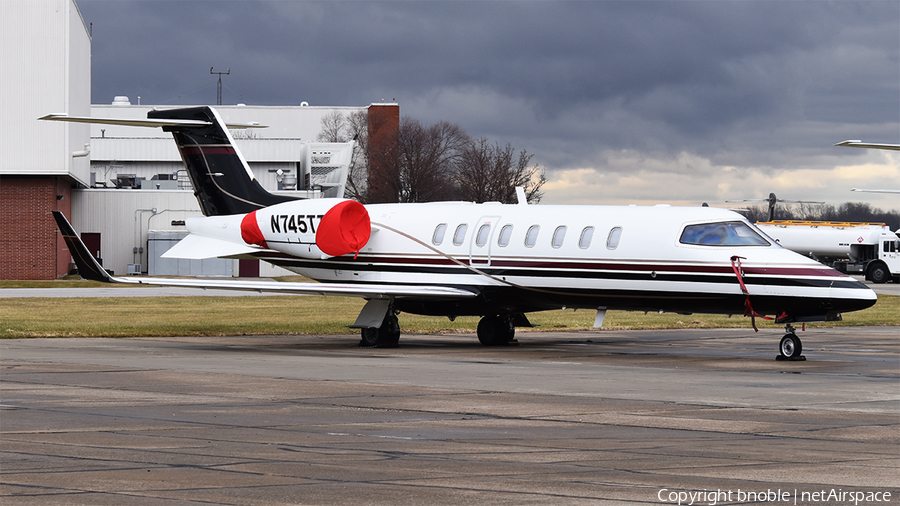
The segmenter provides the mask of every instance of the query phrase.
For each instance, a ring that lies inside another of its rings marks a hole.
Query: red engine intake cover
[[[353,252],[358,253],[368,242],[371,232],[371,225],[368,213],[364,206],[358,202],[348,200],[333,206],[322,218],[316,232],[316,244],[323,253],[332,256],[341,256]]]

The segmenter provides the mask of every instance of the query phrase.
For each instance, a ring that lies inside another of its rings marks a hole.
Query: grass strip
[[[197,297],[0,298],[0,338],[58,337],[209,336],[234,335],[351,334],[359,332],[345,327],[353,322],[365,303],[363,299],[338,297],[300,296]],[[699,314],[689,315],[609,311],[603,329],[616,330],[691,328],[750,328],[750,318]],[[868,326],[900,325],[900,296],[880,295],[877,303],[869,309],[845,314],[842,322],[809,323],[807,327]],[[590,330],[595,312],[587,310],[558,310],[528,314],[529,320],[540,327],[518,331],[553,331]],[[399,317],[404,332],[425,334],[474,332],[478,322],[478,317],[461,317],[452,322],[443,317],[428,317],[403,313]],[[783,326],[757,318],[760,328],[783,328]]]

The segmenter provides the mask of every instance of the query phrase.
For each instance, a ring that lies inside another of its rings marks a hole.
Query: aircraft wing
[[[861,192],[876,193],[881,193],[896,194],[900,193],[900,189],[866,189],[852,188],[851,191]]]
[[[847,140],[834,144],[834,146],[844,146],[848,147],[869,148],[875,149],[896,150],[900,150],[900,144],[874,143],[865,143],[860,140]]]
[[[62,213],[58,211],[51,211],[56,221],[82,277],[92,280],[113,283],[240,290],[315,295],[329,295],[359,297],[369,299],[383,299],[413,297],[444,298],[469,298],[479,296],[475,291],[452,287],[432,285],[360,284],[281,282],[232,279],[161,278],[141,277],[115,277],[106,272],[90,253],[74,229]]]
[[[834,144],[834,146],[841,146],[865,148],[892,150],[900,150],[900,144],[872,143],[865,143],[859,140],[847,140]],[[900,190],[892,189],[863,189],[853,188],[852,191],[874,193],[883,193],[896,194],[900,193]]]

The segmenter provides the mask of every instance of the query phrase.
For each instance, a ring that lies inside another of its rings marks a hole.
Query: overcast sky
[[[842,139],[900,143],[900,2],[744,1],[457,2],[142,1],[76,0],[86,23],[92,23],[92,103],[110,103],[116,94],[153,105],[216,104],[216,79],[208,69],[232,72],[223,78],[223,104],[364,106],[374,102],[397,101],[403,115],[428,124],[447,119],[473,135],[529,151],[548,174],[544,203],[654,203],[727,205],[724,200],[765,197],[770,191],[785,199],[866,202],[884,209],[900,209],[900,196],[853,193],[850,188],[900,188],[900,152],[832,147]]]

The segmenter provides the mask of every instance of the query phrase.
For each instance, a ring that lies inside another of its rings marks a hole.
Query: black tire
[[[378,345],[379,337],[379,329],[375,328],[361,328],[361,339],[359,345],[361,347],[375,347]]]
[[[794,334],[786,334],[782,339],[779,346],[779,351],[781,356],[792,359],[800,357],[802,353],[802,343],[799,337]]]
[[[397,316],[392,314],[388,314],[378,331],[378,347],[398,347],[401,331]]]
[[[511,318],[499,315],[489,315],[482,318],[479,322],[477,329],[477,335],[480,342],[486,346],[503,346],[507,345],[514,340],[515,330]]]
[[[892,278],[891,274],[886,264],[879,261],[870,266],[868,272],[868,277],[872,282],[878,284],[885,283]]]
[[[385,318],[380,328],[365,328],[361,329],[361,339],[359,345],[361,347],[398,347],[399,340],[401,332],[397,316],[389,313]]]

